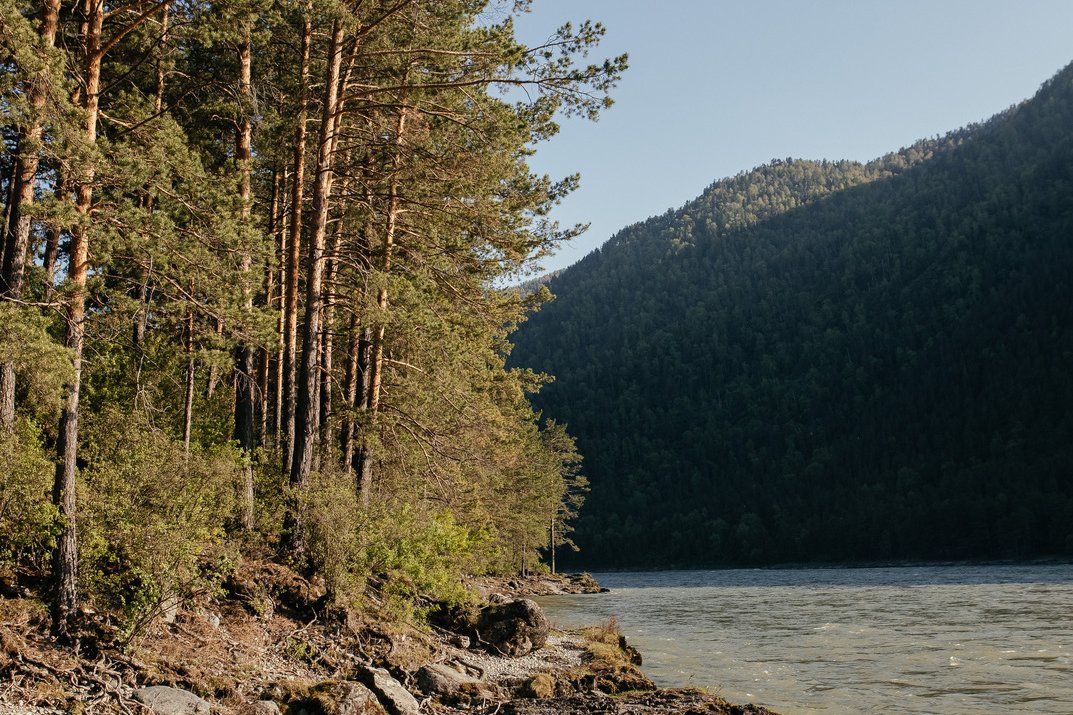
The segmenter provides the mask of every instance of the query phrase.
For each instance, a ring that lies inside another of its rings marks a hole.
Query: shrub
[[[80,493],[82,574],[86,591],[97,600],[124,613],[131,633],[146,625],[157,614],[175,602],[216,587],[230,558],[222,546],[226,525],[236,512],[242,462],[238,451],[229,445],[211,450],[195,449],[185,455],[181,443],[147,424],[144,418],[108,409],[88,419],[83,455],[86,461]]]
[[[50,497],[55,466],[42,447],[38,431],[30,421],[18,418],[13,433],[0,432],[0,464],[5,465],[0,471],[0,571],[16,571],[43,574],[48,570],[49,556],[60,527],[57,510],[52,505]]]
[[[337,602],[354,605],[360,602],[369,578],[379,578],[385,607],[398,617],[423,616],[423,609],[416,606],[424,598],[451,604],[463,603],[469,597],[462,584],[462,575],[470,571],[489,537],[484,531],[472,531],[457,523],[448,511],[422,511],[411,505],[378,505],[363,509],[348,481],[320,475],[305,493],[301,505],[306,542],[313,568],[325,579],[330,592]]]
[[[376,572],[386,575],[385,593],[391,601],[402,604],[414,604],[421,596],[450,605],[464,603],[470,596],[462,584],[462,576],[471,571],[476,553],[488,537],[484,532],[473,533],[456,523],[450,512],[444,511],[422,515],[409,505],[381,515],[381,538],[370,544],[367,554],[370,567]]]

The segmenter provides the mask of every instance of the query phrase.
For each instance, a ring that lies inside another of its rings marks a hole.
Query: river
[[[1073,714],[1073,565],[957,566],[883,568],[689,571],[593,574],[611,593],[538,598],[556,627],[590,625],[612,616],[643,655],[645,672],[660,686],[701,686],[733,702],[759,704],[786,715],[872,713],[967,715],[1006,713]]]

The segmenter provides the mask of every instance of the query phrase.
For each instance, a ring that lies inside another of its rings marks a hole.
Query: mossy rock
[[[556,696],[556,684],[554,679],[549,673],[537,673],[527,680],[521,688],[521,697],[540,699],[548,699]]]
[[[284,710],[287,715],[387,715],[387,712],[374,693],[367,687],[359,683],[348,681],[335,681],[329,680],[311,685],[299,681],[291,683],[298,686],[292,691],[295,697],[287,701]]]

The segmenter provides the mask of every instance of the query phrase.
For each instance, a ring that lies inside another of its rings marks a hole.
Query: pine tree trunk
[[[53,605],[53,630],[63,641],[70,638],[70,623],[79,605],[76,490],[79,409],[84,338],[86,287],[88,272],[90,212],[92,208],[94,168],[91,163],[79,175],[75,206],[80,219],[71,236],[68,267],[68,294],[66,324],[66,345],[73,355],[73,377],[66,387],[66,397],[59,424],[57,449],[58,461],[53,491],[53,503],[58,509],[63,525],[53,553],[53,576],[55,580],[55,595]],[[102,57],[101,42],[105,3],[86,0],[85,6],[84,43],[86,55],[83,102],[86,142],[90,147],[96,144]]]
[[[281,204],[278,222],[277,265],[278,274],[277,339],[274,384],[274,451],[277,455],[282,455],[284,398],[284,362],[285,342],[286,290],[287,280],[288,230],[286,224],[286,216],[290,210],[286,200],[288,172],[284,169],[281,185]]]
[[[355,302],[353,327],[354,333],[352,340],[356,343],[352,346],[355,373],[352,418],[347,437],[350,445],[347,460],[347,472],[356,474],[354,485],[362,507],[368,508],[371,491],[371,460],[368,469],[364,468],[368,451],[365,441],[358,442],[359,416],[368,412],[370,389],[370,363],[372,339],[372,329],[360,316],[366,308],[364,300],[368,290],[368,285]],[[367,276],[371,273],[373,262],[371,252],[377,230],[371,215],[362,228],[361,243],[358,259]],[[366,187],[365,200],[370,209],[375,205],[370,183],[371,167],[367,164],[365,169]]]
[[[325,245],[333,172],[333,153],[335,134],[339,121],[338,106],[338,93],[342,62],[343,29],[340,20],[334,20],[329,49],[329,63],[324,85],[325,94],[318,150],[316,177],[313,199],[313,218],[308,246],[308,266],[305,318],[301,365],[295,415],[295,442],[290,481],[293,486],[303,488],[307,485],[312,468],[314,451],[318,434],[319,398],[318,362],[323,303],[322,297],[325,263]]]
[[[549,534],[549,556],[551,573],[556,575],[556,532],[555,534],[556,521],[554,517],[553,517],[550,523]]]
[[[185,399],[184,404],[183,432],[184,455],[188,456],[190,451],[192,430],[194,392],[195,384],[194,320],[193,307],[187,309],[186,324],[186,336],[185,347],[187,364],[186,369]],[[193,285],[189,293],[193,296]]]
[[[252,467],[252,455],[255,445],[255,400],[256,382],[254,353],[251,347],[243,341],[236,349],[235,374],[235,419],[234,436],[244,453],[244,506],[242,523],[245,530],[252,530],[254,526],[254,491]],[[243,44],[239,47],[239,96],[243,103],[236,141],[236,159],[240,177],[239,194],[241,218],[244,226],[249,223],[251,211],[251,158],[252,122],[250,114],[253,102],[252,85],[252,28],[247,25]],[[252,290],[249,284],[252,265],[252,259],[248,250],[244,248],[242,258],[244,310],[247,316],[252,314],[253,307]]]
[[[284,314],[283,387],[284,398],[283,403],[283,459],[285,472],[292,473],[296,429],[294,407],[297,397],[296,379],[297,365],[297,325],[299,278],[302,237],[302,212],[304,193],[305,160],[310,78],[310,48],[312,32],[311,18],[312,10],[307,5],[301,43],[300,96],[296,129],[290,225],[290,240],[288,248]]]
[[[330,424],[332,415],[333,382],[334,324],[334,310],[336,302],[336,283],[339,264],[338,257],[342,240],[342,221],[336,225],[326,267],[326,281],[324,297],[323,322],[321,341],[321,372],[319,410],[320,441],[323,450],[332,444]]]
[[[0,297],[10,300],[20,300],[23,294],[25,270],[29,249],[31,222],[29,209],[34,200],[34,190],[38,168],[43,128],[41,113],[47,99],[49,80],[44,76],[37,76],[30,81],[29,96],[31,115],[30,124],[20,130],[17,140],[10,198],[0,273]],[[1,363],[0,368],[0,430],[9,431],[13,428],[15,411],[15,371],[13,363]],[[60,4],[59,0],[45,0],[42,4],[42,13],[39,33],[42,51],[46,52],[54,46],[58,24]]]
[[[269,348],[260,348],[259,352],[258,379],[258,408],[259,428],[258,443],[266,444],[269,433],[269,416],[271,408],[271,372],[272,356]],[[274,304],[276,288],[276,261],[270,257],[265,260],[263,288],[265,305],[270,307]],[[277,229],[277,217],[279,208],[280,178],[279,171],[273,168],[273,173],[268,230],[269,235],[275,238]]]
[[[359,386],[360,391],[358,403],[360,413],[368,414],[371,391],[370,387],[373,334],[372,328],[367,326],[362,329],[359,341],[358,356],[358,372],[360,381]],[[372,456],[364,435],[355,460],[357,469],[357,485],[358,494],[362,508],[368,508],[372,490]]]
[[[45,296],[46,302],[50,302],[53,297],[56,273],[56,263],[58,258],[62,229],[57,223],[47,228],[43,264],[45,287]],[[70,182],[67,171],[60,167],[56,169],[58,174],[56,182],[55,195],[57,201],[62,203],[68,199],[70,191]]]
[[[359,381],[359,369],[360,335],[361,323],[356,310],[351,315],[348,333],[349,339],[344,389],[344,402],[346,407],[340,428],[339,437],[339,444],[341,459],[341,465],[347,478],[351,478],[353,472],[355,420],[357,405]]]
[[[156,87],[154,108],[155,114],[160,115],[163,110],[163,100],[165,88],[165,72],[163,58],[159,56],[156,63]],[[170,14],[170,5],[164,8],[161,21],[161,46],[166,47],[168,39],[168,30]]]
[[[14,202],[15,186],[15,175],[17,171],[17,162],[13,159],[10,165],[5,168],[4,178],[6,181],[6,189],[4,192],[4,206],[2,224],[0,228],[0,266],[2,266],[6,250],[6,238],[10,232],[10,222],[12,206]]]
[[[139,352],[143,352],[144,342],[148,324],[148,317],[150,294],[148,284],[150,277],[150,273],[148,269],[143,272],[143,279],[141,284],[134,287],[132,296],[138,303],[138,309],[134,318],[132,329],[132,344]]]
[[[360,452],[360,471],[359,484],[363,492],[361,499],[366,505],[373,478],[373,456],[369,436],[375,433],[380,402],[384,355],[385,325],[383,321],[389,308],[389,294],[386,280],[391,271],[393,250],[400,208],[398,172],[401,165],[401,149],[406,131],[407,115],[406,110],[400,109],[395,128],[395,151],[392,158],[393,169],[388,198],[386,223],[383,240],[380,270],[383,275],[377,298],[377,306],[382,320],[373,332],[369,367],[368,389],[366,407],[368,414],[368,423]]]

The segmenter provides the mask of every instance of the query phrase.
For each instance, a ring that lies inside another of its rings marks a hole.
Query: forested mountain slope
[[[717,183],[684,207],[624,229],[603,247],[548,282],[557,297],[518,330],[512,362],[557,376],[536,399],[539,408],[576,434],[592,489],[576,534],[582,565],[607,567],[900,559],[1016,558],[1073,553],[1073,85],[1073,64],[1044,85],[1034,98],[981,124],[907,148],[867,164],[781,160]]]

